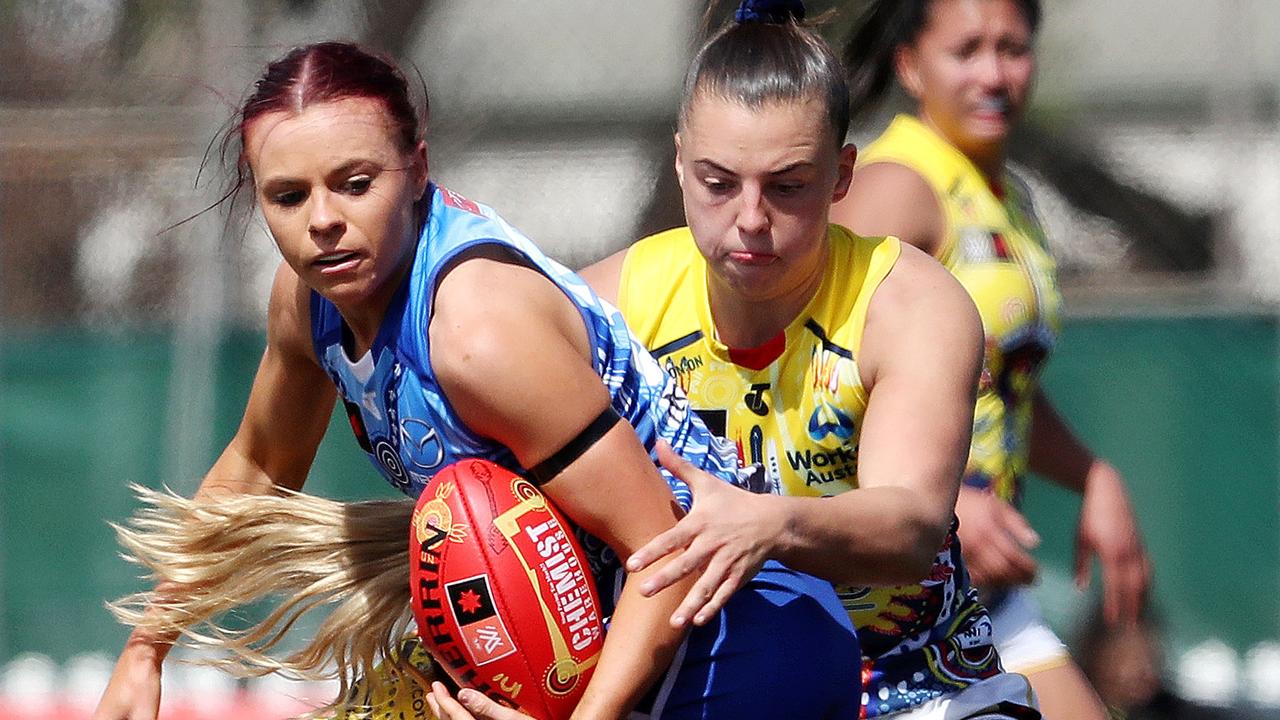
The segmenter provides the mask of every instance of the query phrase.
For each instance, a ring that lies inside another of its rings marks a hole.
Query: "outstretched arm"
[[[1120,621],[1137,622],[1151,580],[1151,566],[1142,541],[1139,527],[1121,474],[1109,463],[1095,456],[1074,434],[1041,390],[1034,397],[1030,452],[1030,466],[1033,471],[1082,496],[1075,551],[1075,573],[1077,585],[1083,588],[1089,583],[1092,558],[1096,553],[1102,568],[1104,618],[1111,623]]]
[[[974,394],[981,355],[981,328],[977,313],[966,293],[945,269],[919,251],[905,246],[901,258],[872,298],[859,360],[869,399],[859,442],[858,488],[831,498],[756,496],[731,487],[694,478],[695,501],[692,512],[673,530],[663,534],[629,559],[628,568],[645,567],[656,558],[669,556],[675,559],[645,586],[654,591],[685,575],[700,572],[699,579],[672,621],[690,618],[701,623],[769,557],[836,583],[891,585],[917,581],[927,574],[950,526],[971,429]],[[686,466],[671,468],[684,476],[697,476],[699,471]]]
[[[536,270],[497,255],[481,256],[458,263],[440,283],[430,330],[433,363],[446,396],[468,427],[510,448],[524,467],[532,467],[555,453],[580,432],[610,404],[610,396],[590,362],[590,347],[580,315],[561,291]],[[632,428],[623,421],[614,427],[542,489],[576,524],[607,543],[623,558],[677,521],[681,510]],[[665,623],[682,594],[679,589],[645,599],[635,588],[647,574],[628,577],[613,616],[600,661],[573,717],[622,718],[668,665],[684,634]]]
[[[307,292],[289,268],[282,264],[275,277],[268,312],[268,343],[254,381],[245,414],[236,434],[202,481],[196,495],[216,493],[270,493],[278,487],[301,488],[326,427],[336,395],[328,379],[313,358],[310,346]],[[129,637],[93,717],[97,720],[155,720],[159,709],[161,666],[175,638],[157,636],[137,628]],[[163,595],[164,585],[156,589]]]

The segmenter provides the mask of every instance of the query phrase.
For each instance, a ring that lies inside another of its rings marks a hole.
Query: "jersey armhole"
[[[875,292],[895,265],[901,254],[901,242],[897,237],[887,236],[875,246],[870,254],[867,271],[851,312],[853,345],[852,350],[856,359],[859,355],[870,301]]]

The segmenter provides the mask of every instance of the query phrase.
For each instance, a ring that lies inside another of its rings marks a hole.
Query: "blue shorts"
[[[757,576],[733,596],[714,620],[691,631],[668,671],[633,716],[665,720],[722,720],[762,717],[789,717],[819,720],[855,720],[859,717],[861,655],[856,633],[831,584],[769,560]]]

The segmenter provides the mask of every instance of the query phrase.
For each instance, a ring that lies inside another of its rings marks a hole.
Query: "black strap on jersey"
[[[553,479],[574,462],[622,419],[612,406],[608,406],[576,436],[567,442],[564,446],[549,457],[528,470],[527,475],[534,484],[540,486]]]

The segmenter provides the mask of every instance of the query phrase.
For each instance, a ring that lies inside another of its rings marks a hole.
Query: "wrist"
[[[802,545],[801,528],[803,524],[789,508],[791,498],[775,495],[760,495],[754,497],[760,506],[759,511],[763,521],[763,526],[769,530],[762,534],[762,548],[764,558],[787,562],[786,558]]]
[[[131,664],[144,665],[150,665],[159,670],[172,647],[172,640],[167,638],[160,638],[136,631],[128,639],[123,653],[128,659]]]

